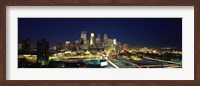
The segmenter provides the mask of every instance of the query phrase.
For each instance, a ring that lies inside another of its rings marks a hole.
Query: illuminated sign
[[[108,62],[107,64],[107,61],[103,62],[101,62],[101,66],[107,66]]]

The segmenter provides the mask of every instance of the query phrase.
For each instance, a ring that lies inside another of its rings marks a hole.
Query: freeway
[[[140,67],[145,68],[149,68],[162,67],[166,67],[164,68],[168,67],[175,68],[180,68],[182,66],[178,66],[173,64],[166,64],[162,65],[143,65]]]
[[[128,64],[130,68],[142,68],[140,66],[132,62],[131,62],[124,60],[120,60],[111,58],[108,56],[103,57],[112,65],[116,68],[123,68],[127,66]]]
[[[180,68],[181,66],[181,64],[170,61],[160,60],[153,59],[149,58],[150,59],[145,58],[144,60],[139,61],[131,60],[127,60],[127,59],[116,56],[117,57],[109,58],[113,63],[114,63],[120,67],[125,67],[121,64],[119,63],[127,63],[124,65],[128,64],[133,65],[128,67],[132,68],[136,68],[134,67],[141,68],[146,68],[150,67],[154,68],[167,67],[174,67],[178,68],[176,67]]]
[[[103,58],[107,60],[107,62],[111,64],[113,67],[118,68],[120,68],[118,66],[108,59],[108,56],[104,56]]]
[[[174,64],[181,65],[183,64],[171,61],[162,60],[150,58],[148,57],[144,57],[145,59],[157,61],[162,62]]]
[[[110,64],[116,68],[120,68],[119,67],[109,60],[107,58],[107,60]]]

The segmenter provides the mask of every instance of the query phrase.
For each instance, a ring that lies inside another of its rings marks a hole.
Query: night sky
[[[36,42],[39,40],[44,39],[48,40],[50,42],[50,46],[53,46],[57,42],[74,41],[80,38],[81,31],[86,31],[87,33],[87,39],[89,39],[89,36],[92,31],[95,35],[96,38],[99,33],[103,39],[103,33],[107,33],[109,38],[114,38],[123,43],[127,43],[132,46],[139,47],[174,47],[181,48],[182,46],[182,18],[18,18],[18,40],[20,41],[26,38],[30,38],[32,43],[36,46]]]

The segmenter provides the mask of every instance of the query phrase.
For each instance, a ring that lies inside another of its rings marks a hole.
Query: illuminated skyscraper
[[[98,48],[100,48],[102,44],[101,41],[102,41],[100,37],[100,34],[98,34],[98,37],[96,39],[96,44]]]
[[[48,64],[49,56],[48,49],[49,51],[49,45],[48,41],[47,41],[43,39],[42,40],[37,42],[37,61],[43,65],[47,65]]]
[[[94,42],[94,35],[95,37],[94,33],[91,33],[90,36],[90,45],[94,45],[95,40]]]
[[[104,35],[103,41],[104,39],[103,44],[104,48],[107,48],[108,44],[108,36],[109,35],[105,34]]]
[[[113,50],[116,51],[117,45],[117,40],[115,39],[113,39]]]
[[[117,44],[116,51],[118,51],[122,50],[123,46],[122,46],[121,42],[117,41]]]
[[[114,39],[108,39],[108,45],[110,48],[113,44],[114,46],[113,40]]]
[[[117,41],[118,40],[114,39],[113,40],[114,45],[117,45]]]
[[[81,33],[81,37],[83,40],[83,44],[86,45],[87,43],[87,32],[86,31],[82,31]]]
[[[111,50],[115,50],[114,41],[113,40],[115,39],[108,39],[108,49]]]

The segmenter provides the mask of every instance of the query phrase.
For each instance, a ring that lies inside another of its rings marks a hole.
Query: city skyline
[[[180,18],[19,18],[18,35],[18,68],[182,68],[182,19]]]
[[[102,40],[105,33],[108,34],[108,38],[117,39],[117,42],[118,41],[132,45],[143,47],[147,46],[148,47],[176,47],[181,48],[182,46],[182,19],[180,18],[20,18],[18,19],[19,23],[18,29],[19,35],[19,41],[26,38],[30,38],[33,44],[36,44],[37,41],[42,39],[46,39],[50,42],[50,46],[55,45],[56,42],[75,41],[81,37],[81,31],[86,31],[87,33],[87,39],[91,38],[90,37],[90,33],[94,33],[96,39],[98,34],[100,34]],[[123,29],[126,28],[128,29]]]

